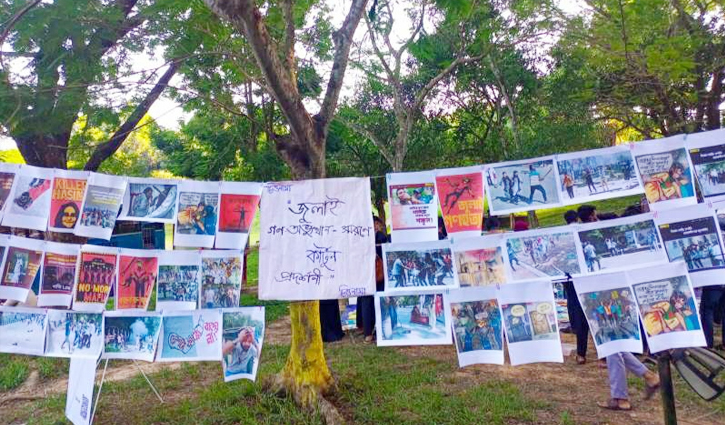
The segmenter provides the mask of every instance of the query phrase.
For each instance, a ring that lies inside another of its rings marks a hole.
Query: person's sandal
[[[653,372],[649,371],[645,376],[645,382],[646,386],[645,387],[644,399],[648,400],[658,391],[660,387],[660,383],[659,376]]]
[[[584,365],[586,362],[586,358],[582,356],[578,355],[576,357],[576,363],[579,365]]]
[[[610,399],[606,402],[597,402],[598,406],[605,409],[619,411],[628,411],[632,410],[632,407],[628,400],[622,399]]]
[[[373,335],[369,335],[364,337],[364,343],[369,344],[374,343],[375,341],[375,336]]]

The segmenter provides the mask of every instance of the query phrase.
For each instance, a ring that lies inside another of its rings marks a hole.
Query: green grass
[[[7,391],[19,387],[27,378],[30,372],[29,363],[29,357],[25,356],[4,354],[0,354],[0,391]]]
[[[254,247],[250,249],[246,258],[247,264],[247,285],[254,286],[258,284],[259,249]]]
[[[269,323],[278,319],[288,314],[288,307],[289,303],[284,301],[266,301],[258,300],[256,294],[251,294],[243,293],[240,302],[241,306],[265,306],[265,310],[266,322]]]
[[[620,215],[625,209],[631,205],[638,204],[640,199],[638,194],[633,196],[625,197],[587,203],[596,207],[598,213],[612,212]],[[544,227],[561,226],[566,224],[563,216],[566,211],[571,209],[576,210],[578,205],[569,206],[537,210],[536,212],[540,227]]]

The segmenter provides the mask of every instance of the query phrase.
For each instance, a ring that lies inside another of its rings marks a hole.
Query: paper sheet
[[[504,364],[503,337],[503,328],[497,296],[496,287],[490,287],[464,288],[452,290],[446,298],[446,310],[451,312],[453,333],[460,367],[464,367],[472,364]]]
[[[53,180],[50,205],[50,213],[48,219],[48,230],[60,233],[73,233],[81,215],[81,209],[86,187],[90,172],[71,170],[63,170],[57,169]]]
[[[428,241],[438,240],[438,227],[437,210],[438,206],[437,195],[435,188],[435,177],[433,171],[424,171],[422,172],[400,173],[387,174],[387,181],[388,199],[390,204],[391,224],[391,237],[393,242],[398,243]]]
[[[219,227],[214,246],[219,249],[233,249],[242,250],[246,246],[251,226],[258,209],[263,183],[231,182],[220,182],[220,200]]]
[[[76,283],[73,296],[73,310],[88,312],[104,312],[111,288],[115,285],[118,254],[119,248],[90,245],[83,245],[80,251],[76,273]]]
[[[158,261],[158,250],[145,250],[121,248],[119,252],[115,292],[115,309],[120,310],[138,310],[145,311],[148,307],[152,292],[155,286],[159,268]]]
[[[83,313],[48,309],[48,330],[45,355],[51,357],[78,358],[98,359],[103,348],[104,338],[102,313]]]
[[[686,137],[685,143],[689,154],[690,160],[693,165],[702,195],[706,200],[714,202],[725,201],[725,129],[718,130],[689,134]]]
[[[74,234],[79,236],[109,240],[113,230],[126,186],[126,177],[106,175],[92,172],[89,176],[81,212],[81,220],[76,226]]]
[[[178,181],[174,180],[142,178],[128,178],[128,184],[124,194],[122,210],[119,219],[124,220],[130,220],[141,222],[174,223],[176,219],[177,198],[178,190]]]
[[[383,292],[376,293],[375,299],[377,346],[428,345],[449,345],[452,341],[450,310],[445,309],[444,298],[445,291],[420,290],[394,294]]]
[[[51,200],[51,189],[54,173],[54,169],[43,168],[23,165],[14,179],[13,187],[3,214],[2,221],[3,226],[24,228],[45,231],[47,227]]]
[[[223,310],[223,355],[222,364],[225,382],[241,379],[247,379],[255,381],[258,369],[265,333],[265,310],[264,306],[258,306]]]
[[[179,198],[177,210],[177,218],[174,236],[174,245],[184,247],[197,247],[210,248],[214,246],[214,239],[217,232],[217,225],[219,210],[219,182],[208,182],[182,181],[179,185]]]
[[[15,354],[21,354],[41,356],[44,354],[45,338],[48,323],[46,310],[37,308],[15,307],[8,307],[0,306],[0,352]]]
[[[159,338],[159,347],[155,361],[218,361],[222,356],[222,315],[219,309],[183,311],[166,311],[163,315],[163,321]]]
[[[26,302],[27,297],[33,283],[42,265],[45,242],[42,240],[10,236],[6,258],[2,271],[2,278],[0,281],[0,299],[5,299],[16,300],[23,303]]]
[[[490,235],[461,239],[453,238],[451,242],[454,260],[455,275],[457,286],[464,287],[487,286],[504,284],[508,281],[502,245],[504,234],[492,234]]]
[[[157,299],[156,306],[156,311],[187,310],[194,310],[199,306],[201,255],[197,249],[192,251],[159,251],[159,265],[158,282],[156,294]]]
[[[484,190],[482,166],[460,168],[440,169],[435,171],[435,187],[448,236],[460,238],[480,236],[482,228],[484,209]]]
[[[503,215],[515,212],[528,211],[560,205],[558,187],[560,180],[554,161],[554,156],[537,158],[487,165],[484,173],[486,180],[486,194],[491,215]]]
[[[104,347],[102,358],[107,359],[119,359],[140,360],[152,362],[155,356],[162,320],[160,313],[156,312],[110,311],[104,313]]]
[[[517,281],[551,277],[563,277],[568,274],[574,276],[582,273],[584,266],[584,257],[577,249],[575,228],[571,226],[562,226],[557,227],[509,233],[504,234],[504,247],[506,258],[506,268],[509,281]]]
[[[80,246],[75,244],[68,244],[46,241],[38,301],[38,306],[43,306],[70,307],[72,299],[73,290],[76,279],[76,268],[78,261],[78,257],[80,250]]]
[[[450,240],[445,240],[428,242],[383,244],[383,263],[385,275],[385,292],[396,292],[413,290],[420,288],[440,290],[444,288],[456,288],[456,271],[454,267]]]

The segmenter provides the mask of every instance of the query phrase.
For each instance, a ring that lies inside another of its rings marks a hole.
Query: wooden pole
[[[664,416],[664,425],[677,425],[675,401],[674,391],[671,372],[670,361],[670,355],[668,350],[657,356],[658,369],[660,381],[660,392],[662,401]]]

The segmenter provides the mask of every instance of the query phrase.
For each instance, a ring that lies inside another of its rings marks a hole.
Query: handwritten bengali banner
[[[462,236],[479,236],[481,232],[484,209],[484,191],[482,170],[480,166],[472,167],[441,170],[437,171],[435,182],[446,230],[449,235]]]

